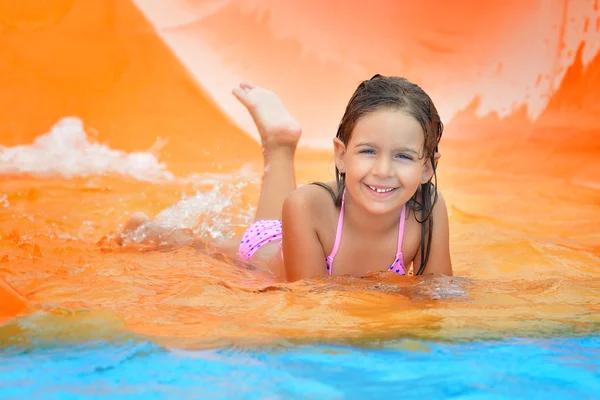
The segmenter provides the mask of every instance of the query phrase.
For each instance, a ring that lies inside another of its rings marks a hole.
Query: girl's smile
[[[424,143],[424,134],[421,126],[416,119],[405,111],[391,108],[383,108],[362,116],[355,126],[350,140],[346,147],[336,142],[340,165],[344,165],[346,187],[349,197],[362,209],[372,214],[386,214],[398,211],[411,197],[417,189],[427,171],[427,167],[420,156]]]
[[[387,187],[376,185],[372,185],[364,184],[369,190],[370,191],[372,195],[376,196],[378,198],[385,198],[390,196],[399,188],[397,187]]]

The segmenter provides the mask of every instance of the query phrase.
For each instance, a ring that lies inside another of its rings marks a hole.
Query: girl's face
[[[423,159],[424,132],[416,119],[401,110],[382,109],[371,112],[361,117],[355,126],[349,142],[345,146],[338,138],[334,140],[337,167],[345,174],[346,194],[356,204],[374,214],[384,214],[398,210],[414,195],[420,184],[431,179],[433,172],[430,162]]]

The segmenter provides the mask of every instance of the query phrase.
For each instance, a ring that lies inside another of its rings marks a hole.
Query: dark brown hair
[[[421,238],[421,259],[419,268],[415,273],[420,276],[424,271],[429,257],[433,222],[431,215],[434,206],[437,201],[437,182],[436,167],[434,159],[443,130],[443,125],[431,98],[418,86],[401,77],[388,77],[377,74],[370,79],[362,82],[351,97],[339,126],[336,137],[347,145],[356,124],[359,119],[366,114],[381,109],[388,109],[401,110],[413,117],[420,123],[424,133],[424,145],[422,159],[432,163],[435,178],[421,185],[417,191],[407,203],[407,207],[414,211],[422,227]],[[336,205],[341,206],[342,196],[345,186],[345,174],[340,172],[336,165],[336,179],[338,190]]]

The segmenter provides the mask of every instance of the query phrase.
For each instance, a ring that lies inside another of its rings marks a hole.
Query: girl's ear
[[[334,154],[335,164],[336,168],[342,172],[344,169],[344,159],[346,152],[346,147],[344,143],[338,138],[334,138],[333,140],[334,148]]]
[[[441,155],[438,151],[434,155],[433,162],[434,164],[432,165],[432,163],[431,159],[428,159],[425,164],[423,170],[422,179],[422,183],[425,183],[431,180],[433,176],[434,172],[434,170],[433,166],[434,165],[437,169],[437,165]]]

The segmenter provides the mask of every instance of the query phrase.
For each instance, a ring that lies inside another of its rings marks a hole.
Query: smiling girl
[[[260,87],[245,83],[234,89],[233,93],[252,115],[261,137],[265,166],[261,191],[254,220],[241,239],[217,244],[224,251],[232,251],[245,260],[266,262],[272,271],[290,281],[329,275],[363,275],[370,272],[383,271],[405,275],[412,265],[415,275],[430,274],[452,275],[449,241],[448,215],[444,199],[436,188],[436,169],[440,154],[436,151],[444,129],[431,98],[418,86],[403,78],[376,75],[358,86],[347,106],[333,142],[337,180],[326,183],[317,182],[296,188],[294,168],[294,153],[303,130],[274,93]],[[145,225],[152,224],[146,215],[137,213],[125,224],[124,233]],[[187,237],[182,243],[193,244],[195,239]]]

